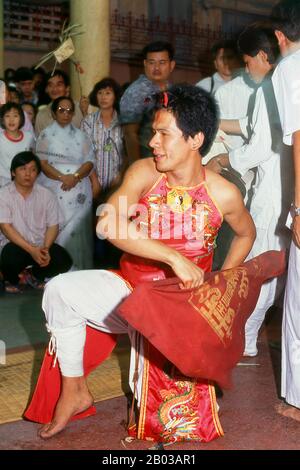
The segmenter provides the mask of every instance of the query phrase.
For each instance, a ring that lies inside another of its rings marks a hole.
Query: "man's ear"
[[[269,63],[269,59],[267,53],[265,51],[261,50],[259,50],[258,54],[260,58],[261,58],[263,62],[265,62]]]
[[[203,133],[201,131],[194,136],[194,138],[190,137],[191,141],[191,146],[192,150],[198,150],[202,147],[205,138]]]
[[[171,70],[170,73],[172,73],[174,69],[176,64],[175,60],[171,60],[170,65]]]
[[[274,33],[277,39],[278,43],[279,46],[284,45],[286,43],[286,39],[287,39],[283,32],[279,30],[275,30]]]
[[[67,86],[66,89],[66,96],[69,97],[70,95],[70,86]]]

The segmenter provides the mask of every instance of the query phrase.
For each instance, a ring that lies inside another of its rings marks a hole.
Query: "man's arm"
[[[44,246],[40,248],[40,252],[43,260],[39,263],[41,267],[45,267],[49,265],[51,258],[50,254],[49,253],[49,249],[52,245],[57,237],[59,230],[59,228],[58,223],[57,225],[51,226],[46,229],[46,231],[44,241]]]
[[[295,186],[294,203],[296,207],[300,207],[300,129],[293,134],[293,156],[295,176]],[[300,248],[300,216],[294,216],[293,223],[293,234],[296,245]]]
[[[140,125],[137,123],[132,123],[128,124],[123,124],[124,137],[128,158],[130,162],[133,162],[139,159],[141,155],[140,149],[139,136],[139,129]]]
[[[240,192],[233,184],[229,183],[231,195],[224,191],[224,195],[226,199],[225,203],[224,220],[228,223],[235,233],[235,234],[228,253],[221,270],[228,269],[239,265],[244,262],[252,247],[256,237],[256,229],[253,220],[245,206]]]
[[[44,240],[44,248],[49,249],[55,241],[58,235],[59,231],[59,225],[57,224],[52,226],[51,226],[46,229]]]
[[[224,219],[230,226],[235,233],[235,234],[228,253],[221,269],[228,269],[239,265],[244,262],[251,249],[256,237],[256,230],[253,220],[245,206],[240,192],[235,185],[229,182],[220,176],[211,171],[207,170],[207,182],[211,193],[217,202]]]
[[[225,119],[221,119],[220,122],[219,128],[224,132],[228,134],[241,135],[243,135],[242,129],[241,129],[239,120],[238,119],[234,120]]]
[[[190,261],[178,252],[160,241],[148,238],[147,233],[141,231],[138,227],[138,222],[131,221],[130,217],[134,215],[136,211],[134,207],[159,176],[159,175],[154,169],[153,161],[141,160],[134,163],[127,171],[122,184],[118,190],[111,196],[107,202],[110,209],[107,213],[104,207],[101,212],[97,226],[97,233],[108,238],[113,244],[123,251],[131,254],[167,264],[172,268],[174,272],[182,281],[181,287],[192,288],[200,286],[203,281],[203,271]]]

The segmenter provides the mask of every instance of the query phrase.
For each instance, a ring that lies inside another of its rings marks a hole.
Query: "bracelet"
[[[78,179],[79,183],[81,181],[81,177],[79,173],[77,171],[76,174],[75,172],[73,176]]]

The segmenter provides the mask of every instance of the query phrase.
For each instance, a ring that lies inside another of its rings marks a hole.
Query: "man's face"
[[[62,96],[68,96],[69,94],[69,87],[65,85],[64,78],[58,75],[57,75],[52,77],[48,80],[48,81],[46,89],[46,92],[49,96],[52,102],[53,100]]]
[[[23,80],[25,81],[20,81],[19,84],[20,89],[24,97],[30,98],[32,94],[34,87],[34,85],[33,80]]]
[[[185,167],[187,163],[187,158],[191,150],[189,139],[185,140],[181,130],[177,126],[175,118],[172,113],[164,109],[161,109],[156,113],[153,124],[154,135],[149,144],[153,150],[154,160],[156,165],[156,169],[160,172],[173,171],[179,171]]]
[[[218,50],[215,61],[214,62],[215,68],[222,78],[226,79],[230,79],[233,69],[233,62],[235,57],[233,52],[229,49],[226,49],[222,48]]]
[[[147,58],[144,60],[144,64],[145,74],[147,78],[158,85],[163,84],[168,81],[169,77],[175,66],[175,61],[169,59],[169,55],[167,51],[162,51],[160,52],[151,52],[147,54]]]
[[[252,57],[248,55],[244,54],[243,58],[245,65],[246,72],[250,75],[251,79],[256,83],[261,83],[266,75],[269,73],[272,68],[267,59],[265,53],[258,53],[256,56]]]
[[[14,181],[16,185],[21,187],[24,188],[32,188],[38,176],[38,170],[35,161],[32,161],[27,164],[21,166],[15,169],[16,170],[12,173],[14,177]]]

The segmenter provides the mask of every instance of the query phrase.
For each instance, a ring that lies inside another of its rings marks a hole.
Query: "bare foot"
[[[93,402],[93,398],[86,387],[78,389],[74,394],[74,390],[71,391],[67,389],[67,392],[63,387],[63,391],[59,399],[57,404],[52,422],[45,425],[39,429],[38,434],[42,439],[48,439],[62,431],[64,429],[71,417],[75,415],[84,411],[91,406]]]
[[[300,409],[297,408],[293,406],[289,405],[285,403],[281,403],[277,405],[276,404],[275,408],[277,412],[278,413],[283,416],[294,419],[295,420],[300,422]]]

